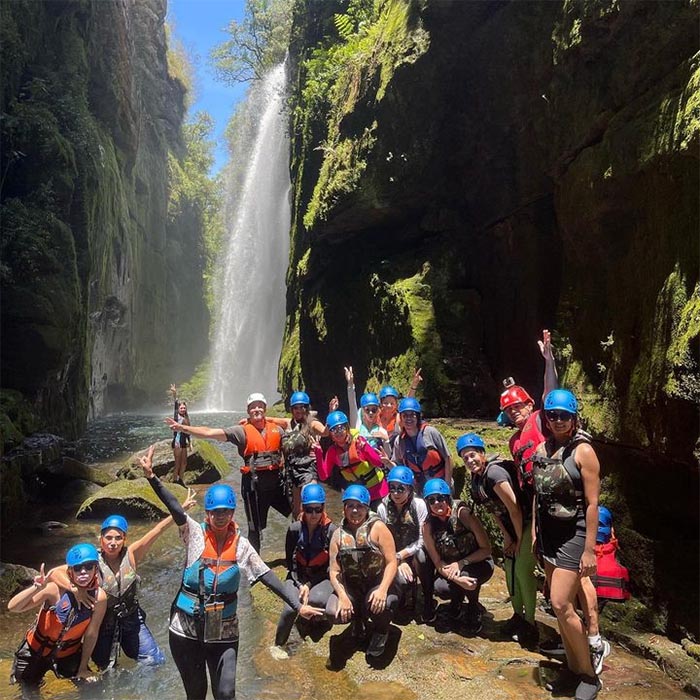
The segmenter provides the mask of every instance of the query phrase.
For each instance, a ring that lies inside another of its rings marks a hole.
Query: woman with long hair
[[[191,442],[190,435],[182,431],[176,431],[173,433],[172,446],[175,464],[172,481],[185,487],[184,476],[187,466],[187,452]],[[171,384],[170,390],[174,403],[174,411],[173,420],[182,425],[191,425],[187,409],[187,405],[185,401],[177,398],[177,389],[175,384]]]

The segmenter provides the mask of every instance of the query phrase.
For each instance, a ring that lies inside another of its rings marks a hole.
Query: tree
[[[244,18],[241,22],[231,21],[226,29],[230,39],[215,47],[211,53],[211,60],[217,76],[222,81],[229,84],[261,79],[268,70],[285,58],[290,34],[292,11],[292,0],[247,0]]]

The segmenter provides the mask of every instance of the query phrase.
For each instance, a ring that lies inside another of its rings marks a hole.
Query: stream
[[[248,586],[243,584],[239,599],[241,642],[237,679],[238,700],[353,700],[476,699],[544,700],[553,697],[539,685],[539,678],[552,672],[553,665],[538,654],[522,650],[517,644],[499,640],[499,623],[511,615],[502,570],[498,570],[484,588],[480,599],[487,609],[483,631],[477,638],[466,638],[454,632],[442,632],[414,622],[392,627],[387,661],[369,666],[360,650],[350,655],[339,670],[328,670],[329,649],[341,645],[343,627],[338,627],[317,642],[301,642],[294,631],[290,641],[290,660],[274,661],[267,650],[274,637],[274,625],[281,603],[261,586],[252,600]],[[0,698],[14,700],[25,698],[101,700],[184,699],[180,677],[169,655],[167,625],[169,607],[180,583],[184,552],[174,527],[169,529],[157,540],[139,570],[142,580],[140,601],[147,614],[149,627],[166,655],[166,663],[159,667],[137,667],[133,661],[121,655],[118,668],[104,674],[98,683],[79,686],[48,674],[40,691],[23,694],[19,686],[7,686],[13,653],[37,613],[10,615],[4,606],[0,612]],[[32,566],[59,564],[68,548],[79,541],[97,541],[99,522],[78,520],[60,504],[40,506],[27,514],[26,531],[14,533],[3,545],[2,560]],[[80,446],[87,462],[114,473],[128,455],[153,441],[167,437],[162,414],[140,415],[121,414],[93,421]],[[688,697],[652,663],[613,645],[613,653],[606,663],[600,700],[675,700]],[[288,521],[272,510],[262,544],[262,556],[283,577],[283,545]],[[240,413],[191,413],[192,424],[224,428],[238,421]],[[152,526],[152,522],[131,520],[128,537],[135,541]],[[42,532],[37,525],[52,518],[68,524],[67,528]],[[230,444],[215,443],[236,467],[241,460]],[[340,511],[337,495],[329,493],[330,516],[337,521]],[[239,471],[235,467],[227,478],[238,493]],[[245,513],[240,507],[236,518],[246,532]],[[204,515],[200,505],[192,513],[196,520]],[[201,504],[206,485],[196,486]],[[552,626],[552,618],[540,616],[540,623]]]

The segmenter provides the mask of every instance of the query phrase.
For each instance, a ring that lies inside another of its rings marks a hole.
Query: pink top
[[[334,467],[345,467],[343,457],[349,450],[340,448],[336,444],[332,444],[328,449],[325,455],[322,454],[320,447],[316,447],[316,458],[319,480],[326,481],[331,477]],[[354,441],[355,446],[359,459],[374,467],[381,468],[382,460],[380,453],[368,443],[366,439],[361,436],[352,436],[351,441]],[[381,482],[368,488],[371,500],[381,499],[389,492],[387,480],[383,478]],[[354,482],[346,481],[347,486]]]

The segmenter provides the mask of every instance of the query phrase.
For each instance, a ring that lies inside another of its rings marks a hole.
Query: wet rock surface
[[[183,481],[187,484],[204,484],[213,483],[223,478],[230,471],[230,467],[226,459],[218,448],[210,442],[205,440],[193,440],[191,450],[188,451],[187,466]],[[156,443],[153,458],[153,471],[160,477],[166,477],[174,468],[174,458],[170,440],[161,440]],[[140,465],[140,458],[146,454],[147,448],[135,453],[128,458],[125,465],[118,471],[117,476],[122,479],[135,479],[142,477],[142,471]]]
[[[477,637],[467,637],[457,631],[438,631],[449,627],[445,605],[440,607],[436,625],[417,624],[414,620],[401,626],[393,625],[384,655],[367,662],[363,645],[353,644],[348,626],[337,626],[319,641],[301,640],[295,630],[290,639],[288,660],[274,662],[267,649],[260,650],[255,658],[258,671],[269,679],[274,689],[279,683],[280,667],[284,668],[285,697],[294,699],[339,700],[363,698],[381,700],[399,697],[414,700],[452,700],[457,697],[466,700],[545,700],[553,695],[543,688],[546,682],[561,675],[562,665],[504,638],[501,627],[511,614],[503,572],[498,567],[493,578],[484,586],[480,600],[486,609],[483,628]],[[598,697],[619,700],[674,700],[691,697],[681,686],[698,697],[688,677],[680,685],[667,677],[655,663],[630,653],[627,638],[620,637],[613,645],[613,651],[606,661],[602,675],[603,689]],[[254,605],[263,609],[269,624],[264,637],[273,639],[279,605],[268,591],[259,587],[254,590]],[[554,618],[539,611],[538,618],[541,637],[556,635]],[[680,646],[664,641],[678,653],[685,655]],[[694,670],[697,681],[698,667],[696,663]]]

